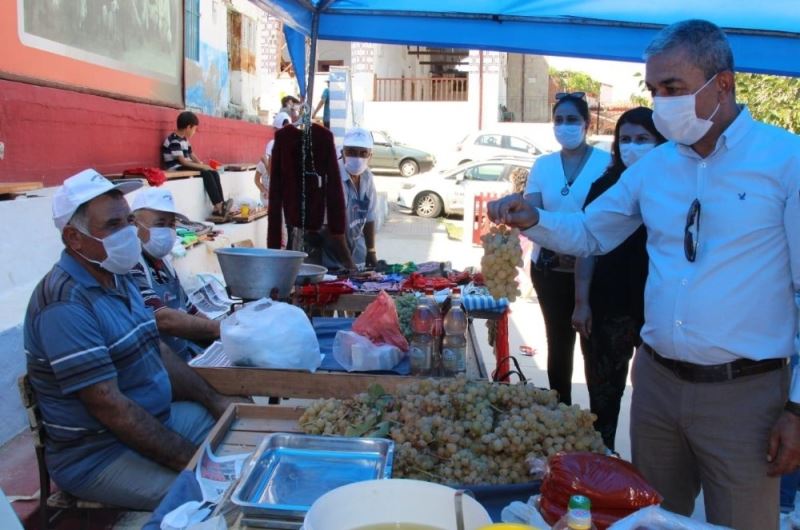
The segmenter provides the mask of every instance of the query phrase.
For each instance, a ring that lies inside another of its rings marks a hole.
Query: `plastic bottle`
[[[442,329],[443,323],[441,310],[435,299],[433,289],[426,289],[425,292],[424,302],[431,310],[434,316],[434,322],[431,333],[433,338],[432,343],[432,366],[430,375],[439,375],[441,364],[441,343],[443,331]]]
[[[443,376],[454,376],[466,372],[466,334],[468,323],[466,315],[461,305],[460,289],[454,289],[451,298],[451,307],[443,321],[444,337],[442,351],[442,362]]]
[[[596,530],[596,526],[592,523],[591,516],[591,503],[590,499],[582,495],[573,495],[570,499],[567,512],[552,528],[552,530]]]
[[[411,374],[425,376],[430,375],[433,367],[433,339],[432,332],[435,322],[435,315],[429,306],[422,301],[416,308],[412,316],[411,323],[413,334],[409,350],[409,357]]]

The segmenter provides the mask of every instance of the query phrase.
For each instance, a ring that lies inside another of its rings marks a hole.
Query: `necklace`
[[[576,167],[575,171],[572,172],[572,180],[569,179],[566,174],[566,171],[564,171],[564,185],[561,191],[561,196],[566,196],[570,193],[571,185],[580,173],[587,160],[592,148],[587,145],[584,153],[579,163]],[[562,171],[563,169],[563,154],[562,156]]]

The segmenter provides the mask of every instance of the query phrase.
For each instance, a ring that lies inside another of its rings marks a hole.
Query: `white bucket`
[[[360,482],[343,486],[329,492],[313,503],[304,520],[303,530],[354,530],[367,525],[397,523],[407,523],[425,525],[444,530],[456,529],[454,495],[456,490],[450,487],[422,481],[401,479],[386,479]],[[476,530],[492,522],[486,510],[474,499],[466,495],[462,497],[465,530]]]

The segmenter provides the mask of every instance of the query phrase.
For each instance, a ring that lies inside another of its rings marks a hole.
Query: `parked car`
[[[479,131],[468,135],[456,146],[456,160],[459,164],[479,160],[484,160],[496,156],[539,156],[549,151],[520,135],[498,132]]]
[[[467,193],[491,193],[506,194],[521,185],[523,189],[529,171],[534,159],[530,157],[497,157],[490,160],[466,163],[452,169],[422,174],[412,178],[402,186],[397,199],[397,204],[421,217],[434,218],[443,214],[455,214],[464,212],[464,198]]]
[[[431,153],[405,145],[394,140],[385,131],[371,131],[374,143],[372,158],[370,162],[371,169],[381,171],[397,171],[406,178],[432,169],[436,162],[435,158]]]

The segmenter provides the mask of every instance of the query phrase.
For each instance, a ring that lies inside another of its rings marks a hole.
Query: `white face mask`
[[[177,236],[175,229],[164,227],[149,227],[150,239],[143,245],[144,250],[151,256],[157,259],[161,259],[169,254],[173,247]]]
[[[141,253],[141,244],[138,236],[137,229],[133,226],[127,226],[102,239],[93,236],[81,230],[84,235],[102,243],[107,256],[102,262],[91,259],[82,254],[77,253],[88,261],[96,264],[108,271],[115,274],[127,274],[139,260]]]
[[[633,143],[628,143],[624,144],[619,144],[621,159],[626,168],[632,165],[655,147],[655,143],[643,143],[639,144]]]
[[[351,157],[347,157],[344,164],[346,171],[351,175],[357,176],[362,174],[367,168],[368,160],[367,158]]]
[[[584,138],[584,130],[583,125],[562,124],[554,126],[554,131],[556,139],[563,148],[571,150],[580,146]]]
[[[716,74],[699,89],[695,93],[683,96],[665,97],[654,96],[654,105],[653,120],[656,127],[661,134],[669,140],[689,146],[695,144],[709,131],[713,124],[712,119],[721,107],[719,102],[712,115],[705,119],[699,118],[696,113],[696,96],[716,78]]]

